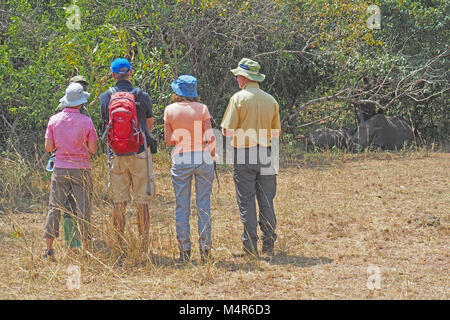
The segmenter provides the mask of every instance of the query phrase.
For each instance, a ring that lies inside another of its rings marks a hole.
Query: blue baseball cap
[[[197,80],[194,76],[190,75],[180,75],[179,78],[171,83],[172,90],[173,90],[175,94],[189,98],[193,98],[198,97],[197,90]]]
[[[113,73],[122,74],[129,72],[131,70],[131,66],[128,60],[123,58],[117,58],[111,63],[111,67],[110,68]],[[124,68],[128,68],[125,70],[120,70]]]

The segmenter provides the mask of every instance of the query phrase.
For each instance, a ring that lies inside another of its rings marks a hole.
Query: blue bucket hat
[[[171,87],[175,94],[189,98],[193,98],[198,97],[197,90],[197,80],[194,76],[188,75],[181,75],[178,79],[172,82]]]
[[[129,72],[131,70],[131,66],[128,60],[123,58],[116,58],[111,64],[110,68],[113,73],[122,74]],[[125,70],[120,70],[124,68],[128,68]]]

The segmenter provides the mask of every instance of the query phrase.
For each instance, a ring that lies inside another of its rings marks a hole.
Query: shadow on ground
[[[333,263],[333,260],[328,258],[322,257],[316,258],[295,256],[283,254],[276,254],[272,259],[266,258],[265,261],[272,265],[286,265],[288,264],[300,267],[309,267],[317,265]]]
[[[271,265],[291,265],[303,268],[311,267],[317,265],[333,263],[333,259],[322,257],[316,258],[295,256],[283,254],[278,254],[271,258],[264,257],[259,260],[251,260],[245,257],[234,257],[232,261],[223,259],[219,260],[213,259],[206,263],[201,263],[199,259],[193,258],[188,264],[181,264],[176,261],[176,258],[172,257],[154,254],[150,257],[149,261],[137,263],[133,266],[144,266],[149,263],[156,267],[168,267],[178,269],[187,268],[191,266],[195,266],[200,267],[208,265],[234,272],[237,271],[242,271],[251,272],[251,271],[264,269],[264,266]]]
[[[250,259],[243,254],[235,254],[231,255],[231,259],[214,259],[214,257],[206,263],[202,263],[194,256],[189,263],[185,264],[178,263],[176,257],[167,256],[154,253],[148,256],[148,259],[139,259],[132,264],[143,266],[149,263],[156,267],[160,267],[183,268],[191,266],[198,266],[211,265],[217,268],[221,268],[230,271],[252,271],[264,268],[264,265],[290,265],[302,268],[312,267],[318,265],[333,263],[332,259],[324,257],[318,257],[318,258],[289,255],[281,252],[276,254],[272,257],[264,256],[258,260]],[[95,246],[96,251],[110,256],[111,252],[105,242],[101,241],[96,241]],[[127,259],[133,260],[133,257],[128,257]]]
[[[264,262],[270,265],[291,265],[304,268],[322,264],[328,264],[334,261],[328,258],[323,257],[317,258],[303,257],[288,255],[283,253],[275,254],[272,258],[264,257],[259,260],[250,260],[244,257],[242,262],[236,260],[232,262],[226,261],[218,261],[213,264],[217,267],[226,269],[230,271],[252,271],[256,269],[260,269],[262,267],[261,262]]]

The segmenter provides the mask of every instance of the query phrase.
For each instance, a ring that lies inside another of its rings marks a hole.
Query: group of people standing
[[[221,124],[223,136],[230,138],[234,157],[233,177],[235,185],[237,202],[243,227],[242,239],[243,251],[249,258],[259,258],[257,227],[259,223],[262,233],[262,253],[273,257],[276,238],[276,220],[273,201],[276,193],[276,171],[272,164],[261,160],[271,155],[271,140],[278,137],[281,129],[278,104],[274,98],[259,87],[265,76],[259,72],[260,64],[244,57],[232,71],[241,90],[231,97]],[[200,101],[197,89],[197,79],[191,75],[182,75],[171,84],[173,92],[171,102],[164,110],[164,135],[167,146],[173,146],[171,175],[176,202],[176,231],[181,263],[187,263],[191,257],[190,224],[191,184],[195,178],[195,187],[200,253],[201,261],[205,262],[210,258],[212,245],[211,230],[212,225],[210,200],[214,178],[214,167],[219,158],[216,152],[216,138],[213,133],[210,113],[207,106]],[[72,79],[57,111],[49,120],[45,137],[45,150],[55,154],[54,170],[51,179],[51,189],[44,235],[46,246],[44,258],[54,258],[53,240],[59,235],[59,224],[62,208],[66,207],[69,195],[74,197],[76,216],[83,249],[88,251],[91,235],[90,228],[92,184],[90,154],[96,154],[98,137],[92,121],[83,110],[89,96],[86,79],[78,76]],[[124,248],[124,230],[126,222],[126,206],[133,199],[137,207],[137,223],[140,236],[140,248],[144,254],[148,251],[150,223],[149,205],[156,191],[155,176],[153,172],[152,152],[147,152],[153,126],[153,115],[151,99],[147,92],[134,88],[130,81],[133,71],[127,59],[119,58],[112,61],[110,68],[116,86],[100,95],[100,114],[105,126],[110,122],[111,92],[132,92],[135,96],[136,110],[139,127],[148,145],[142,144],[137,152],[118,155],[108,148],[110,171],[109,176],[113,205],[112,222],[114,226],[113,247],[122,248],[121,261],[126,255]],[[256,200],[259,207],[259,218],[257,214]]]

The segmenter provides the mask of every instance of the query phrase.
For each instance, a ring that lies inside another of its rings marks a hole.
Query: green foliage
[[[109,65],[114,58],[119,57],[129,58],[133,66],[135,84],[150,93],[155,105],[155,117],[158,124],[157,129],[161,130],[162,111],[159,100],[167,94],[168,78],[171,72],[170,66],[164,63],[161,54],[161,50],[156,47],[141,45],[139,35],[131,29],[119,27],[108,22],[117,18],[127,20],[132,19],[126,11],[121,10],[119,15],[117,9],[111,8],[101,18],[95,15],[96,8],[88,7],[89,1],[78,1],[77,3],[82,9],[81,30],[70,30],[66,25],[66,14],[63,7],[56,7],[55,1],[43,7],[35,6],[29,1],[8,1],[11,16],[7,32],[8,40],[0,46],[0,78],[3,84],[0,105],[0,112],[4,119],[2,129],[5,138],[0,144],[5,147],[16,145],[20,148],[28,148],[34,143],[41,144],[48,119],[53,113],[63,95],[69,79],[74,75],[81,74],[85,76],[90,84],[89,89],[92,100],[87,109],[96,126],[100,129],[100,120],[98,99],[101,93],[114,83],[110,75]]]
[[[368,2],[339,0],[271,0],[223,1],[219,0],[97,1],[79,0],[75,3],[80,9],[80,29],[70,29],[66,23],[74,12],[65,10],[73,3],[66,1],[7,0],[0,5],[0,112],[1,150],[15,148],[25,154],[33,144],[42,145],[46,123],[58,104],[71,77],[80,73],[88,78],[91,96],[87,111],[100,129],[99,99],[101,93],[113,84],[109,69],[110,62],[117,57],[125,57],[131,61],[134,73],[132,82],[151,94],[155,116],[155,134],[163,135],[163,109],[170,101],[170,82],[180,74],[192,74],[199,79],[199,91],[202,101],[207,104],[218,127],[230,96],[239,89],[230,71],[243,56],[257,60],[262,66],[261,72],[267,75],[261,87],[275,96],[281,107],[281,118],[285,118],[306,102],[348,88],[347,96],[363,91],[365,82],[383,82],[383,86],[374,96],[381,105],[390,105],[388,113],[400,115],[412,122],[425,141],[447,141],[450,135],[448,104],[448,59],[441,59],[433,65],[432,75],[424,81],[423,96],[402,95],[390,103],[394,89],[405,78],[419,80],[430,73],[410,73],[448,49],[449,27],[448,2],[444,0],[386,0],[375,2],[381,9],[381,30],[369,30],[366,25]],[[287,123],[283,130],[292,141],[300,139],[317,126],[355,127],[355,107],[346,101],[334,101],[308,107]],[[430,100],[424,96],[435,94]]]
[[[380,1],[383,8],[383,22],[379,38],[385,45],[381,54],[383,58],[378,60],[385,61],[383,71],[386,75],[387,70],[393,69],[392,78],[402,78],[413,70],[421,68],[427,61],[449,49],[450,27],[450,16],[448,15],[450,4],[444,0],[425,1],[411,0],[402,1],[398,0]],[[424,93],[428,95],[436,94],[430,99],[424,100],[419,98],[415,100],[407,96],[400,99],[388,112],[399,115],[411,121],[420,135],[427,143],[448,141],[450,137],[450,119],[448,107],[449,96],[448,91],[448,71],[450,66],[448,54],[432,66],[434,67],[425,74],[421,73],[414,75],[417,80],[424,79],[428,80],[424,84]]]

